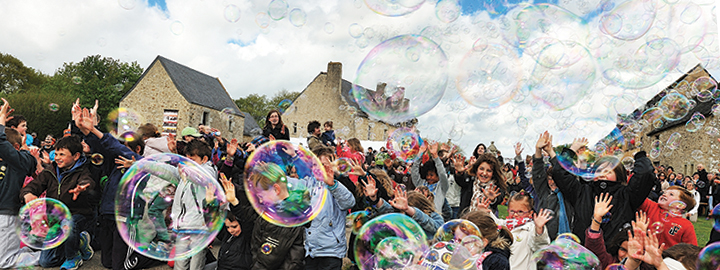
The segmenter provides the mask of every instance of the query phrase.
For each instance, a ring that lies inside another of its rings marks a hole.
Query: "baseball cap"
[[[198,137],[202,137],[202,135],[198,132],[196,128],[188,127],[187,127],[182,130],[181,135],[182,137],[189,136]]]

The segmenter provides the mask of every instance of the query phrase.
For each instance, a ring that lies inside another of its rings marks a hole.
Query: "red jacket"
[[[657,235],[660,243],[665,243],[665,249],[673,246],[679,243],[687,243],[698,246],[697,240],[693,224],[688,220],[680,216],[668,215],[663,221],[663,218],[667,210],[662,209],[656,202],[646,199],[639,209],[646,212],[649,220],[649,228],[652,232],[654,229],[652,225],[659,221],[662,225],[660,234]]]

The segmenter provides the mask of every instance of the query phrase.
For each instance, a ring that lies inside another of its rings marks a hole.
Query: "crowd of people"
[[[9,103],[4,100],[0,112],[0,236],[8,244],[0,246],[0,269],[34,266],[77,269],[100,249],[102,266],[114,269],[142,269],[166,263],[145,256],[129,247],[118,231],[114,205],[118,185],[126,170],[136,161],[157,153],[175,153],[191,159],[213,174],[224,190],[229,206],[223,228],[215,241],[221,246],[217,259],[206,249],[190,258],[172,262],[175,269],[342,269],[344,257],[351,261],[351,269],[358,269],[353,247],[357,234],[346,235],[346,218],[351,212],[368,211],[369,220],[387,213],[401,213],[417,222],[430,240],[445,222],[455,219],[465,219],[476,225],[482,235],[483,247],[473,265],[478,269],[536,269],[533,254],[561,235],[571,233],[600,260],[602,269],[611,264],[624,264],[627,269],[695,269],[699,249],[693,222],[702,214],[707,218],[714,204],[720,203],[720,177],[698,164],[697,172],[687,176],[674,172],[672,167],[654,166],[643,150],[634,154],[634,168],[630,172],[620,163],[598,161],[601,168],[594,179],[586,181],[562,168],[557,156],[573,157],[588,142],[580,137],[560,153],[556,153],[551,133],[545,132],[539,135],[532,154],[523,158],[524,145],[515,144],[513,161],[507,163],[493,143],[488,148],[480,142],[466,159],[450,144],[426,143],[418,159],[407,162],[385,149],[364,149],[357,138],[340,138],[334,135],[332,122],[310,121],[307,126],[307,146],[319,159],[328,174],[324,182],[329,199],[313,220],[300,227],[279,226],[264,219],[251,204],[245,189],[246,162],[251,153],[270,140],[290,140],[288,128],[283,124],[280,111],[272,110],[267,115],[263,135],[244,143],[223,136],[208,126],[185,127],[178,136],[162,136],[152,124],[144,124],[131,139],[116,138],[97,129],[97,108],[81,108],[77,101],[73,106],[70,126],[59,140],[48,137],[42,142],[26,134],[28,123],[22,116],[12,115]],[[67,240],[57,247],[40,251],[22,246],[15,230],[19,207],[41,196],[60,200],[69,207],[74,225]],[[254,184],[271,186],[298,172],[265,164],[270,173],[248,179]],[[335,162],[339,157],[351,160],[350,173],[340,173]],[[720,240],[719,232],[710,231],[710,243]],[[105,162],[91,162],[93,154],[101,153]],[[506,205],[507,212],[501,211],[499,205]]]

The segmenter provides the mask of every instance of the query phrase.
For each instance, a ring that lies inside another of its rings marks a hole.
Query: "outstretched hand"
[[[376,187],[376,182],[373,178],[372,176],[368,175],[367,180],[368,181],[361,180],[363,184],[364,188],[364,192],[367,197],[374,201],[375,200],[377,199],[376,195],[378,190]]]
[[[584,137],[580,138],[578,138],[574,139],[573,143],[571,144],[570,149],[575,152],[576,152],[587,145],[588,143],[588,139]]]
[[[131,157],[131,159],[128,159],[122,156],[118,156],[115,160],[115,163],[118,164],[117,169],[130,168],[134,163],[136,161],[134,156]]]
[[[234,206],[238,204],[239,202],[236,196],[235,187],[233,183],[226,177],[224,173],[220,173],[220,180],[225,192],[226,199]]]
[[[521,155],[523,150],[522,145],[520,142],[517,142],[514,148],[516,156],[520,156]]]
[[[73,194],[73,200],[76,200],[78,196],[90,186],[90,184],[80,185],[79,183],[75,188],[68,191],[69,193]]]
[[[553,218],[550,210],[546,209],[542,209],[539,213],[535,214],[533,214],[533,219],[535,224],[536,232],[538,235],[543,234],[546,223]]]

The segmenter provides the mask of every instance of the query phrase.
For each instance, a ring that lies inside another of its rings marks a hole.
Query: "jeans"
[[[39,264],[44,268],[48,268],[61,266],[64,261],[68,260],[80,255],[80,233],[86,230],[88,224],[92,218],[77,214],[72,216],[73,222],[73,227],[67,239],[60,245],[54,248],[42,251],[40,257]]]

